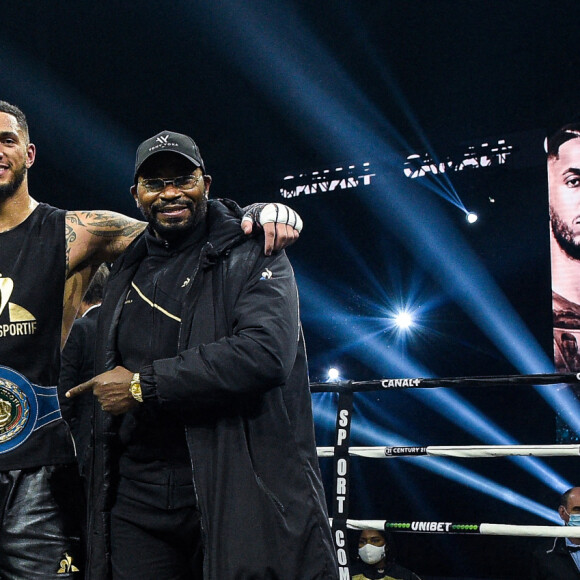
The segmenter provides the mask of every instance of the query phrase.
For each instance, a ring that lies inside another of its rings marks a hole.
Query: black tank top
[[[25,221],[12,230],[0,234],[0,365],[17,371],[35,386],[46,387],[37,389],[39,407],[49,400],[53,406],[52,387],[57,388],[60,366],[60,346],[66,266],[65,211],[41,203]],[[18,436],[25,439],[9,450],[6,441],[11,438],[10,425],[3,430],[0,422],[0,470],[19,469],[74,461],[74,448],[68,427],[61,417],[57,403],[36,428],[26,435],[25,431]],[[19,404],[9,391],[0,389],[0,401],[4,392],[4,410],[7,398],[15,407]]]

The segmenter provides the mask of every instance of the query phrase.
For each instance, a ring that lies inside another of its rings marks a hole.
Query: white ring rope
[[[447,446],[407,447],[403,446],[393,447],[349,447],[349,455],[373,458],[387,458],[405,456],[433,456],[448,457],[481,458],[513,456],[534,456],[538,457],[561,456],[580,456],[580,445],[574,444],[567,445],[513,445]],[[335,447],[317,447],[318,457],[330,457],[334,456]]]
[[[425,456],[469,458],[483,458],[512,456],[559,457],[580,456],[580,445],[479,445],[457,446],[421,446],[349,447],[352,406],[352,396],[354,392],[405,388],[472,387],[496,386],[501,384],[522,385],[556,384],[580,382],[580,373],[564,375],[549,374],[541,375],[489,377],[470,377],[439,379],[408,378],[404,379],[383,379],[372,381],[341,381],[333,383],[310,383],[311,392],[339,391],[335,446],[317,447],[318,457],[335,457],[335,467],[334,484],[336,489],[333,514],[336,518],[330,518],[342,577],[343,571],[348,564],[348,556],[344,547],[347,528],[358,530],[373,529],[384,531],[433,534],[471,534],[504,536],[580,538],[580,527],[557,525],[522,525],[479,523],[459,523],[440,521],[414,521],[358,520],[348,519],[349,487],[348,475],[351,456],[374,458]]]
[[[503,536],[538,537],[557,537],[580,538],[580,527],[562,526],[534,526],[484,523],[474,524],[463,524],[448,522],[415,521],[407,522],[394,522],[387,520],[355,520],[347,519],[347,527],[354,530],[373,529],[384,531],[426,533],[498,535]]]

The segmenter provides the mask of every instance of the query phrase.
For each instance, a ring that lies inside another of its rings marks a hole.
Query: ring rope
[[[483,523],[457,523],[438,521],[411,521],[367,520],[357,520],[347,519],[347,526],[351,529],[359,530],[372,529],[396,532],[426,533],[437,534],[473,534],[530,537],[557,537],[580,538],[580,527],[558,525],[554,526],[518,525]]]
[[[373,529],[402,532],[449,534],[468,534],[518,536],[580,538],[580,527],[558,526],[525,526],[504,524],[436,522],[424,521],[348,520],[350,487],[350,456],[355,455],[378,458],[427,455],[445,457],[496,457],[520,455],[547,456],[580,456],[580,445],[510,445],[476,446],[432,446],[350,447],[350,429],[353,407],[353,393],[359,391],[372,391],[403,388],[470,387],[517,385],[529,386],[580,383],[580,373],[569,374],[548,374],[487,376],[432,379],[416,378],[387,378],[370,381],[340,381],[321,383],[310,383],[311,392],[338,392],[335,443],[333,447],[317,447],[318,457],[334,457],[333,506],[330,522],[341,578],[350,578],[349,557],[347,547],[347,529]]]
[[[360,391],[371,391],[383,389],[422,388],[451,387],[455,388],[514,385],[524,385],[535,386],[540,385],[580,383],[580,373],[568,373],[565,374],[502,375],[494,376],[457,377],[453,378],[387,378],[365,381],[341,381],[318,383],[310,383],[310,392],[337,392]]]
[[[580,456],[580,445],[573,444],[565,445],[513,445],[445,446],[407,447],[403,446],[383,447],[349,447],[349,455],[373,458],[387,458],[405,456],[429,456],[475,458],[481,458],[515,456],[534,456],[538,457],[565,456]],[[334,447],[317,447],[317,453],[319,457],[334,457]]]

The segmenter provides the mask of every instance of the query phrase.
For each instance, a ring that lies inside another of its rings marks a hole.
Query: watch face
[[[130,390],[132,396],[139,402],[143,402],[141,386],[139,380],[140,378],[137,372],[133,377],[131,381]]]

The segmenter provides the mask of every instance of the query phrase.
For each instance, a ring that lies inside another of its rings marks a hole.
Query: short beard
[[[575,241],[575,237],[571,229],[550,206],[550,212],[551,228],[556,241],[560,247],[571,259],[580,261],[580,243]]]
[[[15,171],[13,179],[9,183],[5,184],[0,184],[0,201],[4,201],[12,197],[16,192],[22,184],[27,174],[27,168],[23,163],[22,167]]]
[[[178,238],[188,233],[197,227],[200,223],[204,221],[207,214],[207,198],[203,197],[196,203],[188,199],[185,205],[190,209],[190,217],[187,221],[175,223],[162,223],[157,220],[157,214],[161,208],[152,206],[147,214],[143,212],[144,216],[153,229],[163,238],[168,239]]]

